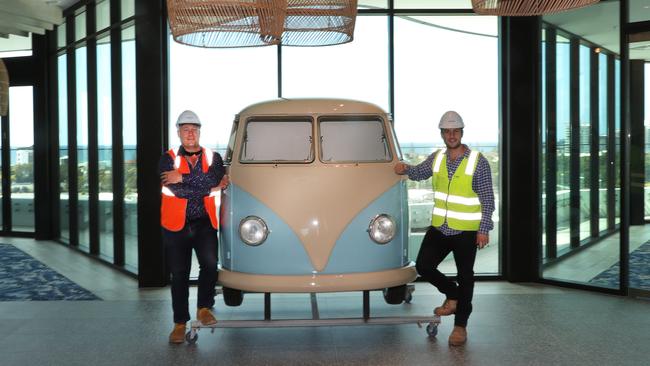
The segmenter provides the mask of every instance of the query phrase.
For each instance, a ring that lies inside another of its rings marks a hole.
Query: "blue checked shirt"
[[[478,231],[480,233],[487,234],[493,227],[492,214],[495,208],[490,166],[485,157],[479,153],[479,157],[472,181],[472,189],[477,195],[481,204],[481,211],[482,215]],[[425,180],[433,176],[432,167],[434,157],[439,150],[434,152],[423,162],[415,166],[409,166],[407,172],[409,179],[418,181]],[[459,158],[455,161],[451,160],[447,151],[447,155],[446,164],[450,180],[463,159]],[[437,228],[440,232],[447,236],[460,234],[462,231],[456,230],[449,228],[446,220],[441,227]],[[471,151],[468,147],[463,155],[464,159],[469,157]]]

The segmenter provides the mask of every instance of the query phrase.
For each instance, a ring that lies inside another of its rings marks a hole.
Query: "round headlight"
[[[390,215],[384,214],[380,214],[373,218],[370,223],[368,230],[369,235],[372,240],[379,244],[385,244],[391,241],[395,235],[397,228],[396,222]]]
[[[268,228],[265,222],[260,218],[256,216],[248,216],[241,221],[239,227],[239,233],[241,240],[245,243],[249,245],[256,246],[262,244],[266,239],[268,235]]]

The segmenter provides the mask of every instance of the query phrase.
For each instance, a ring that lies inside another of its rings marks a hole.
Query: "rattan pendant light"
[[[282,45],[291,46],[320,46],[340,44],[352,41],[357,11],[357,0],[287,0],[286,16],[282,38]]]
[[[588,6],[599,2],[599,0],[472,0],[472,5],[475,13],[483,15],[512,16],[531,16],[548,14]]]
[[[8,72],[2,59],[0,59],[0,116],[6,116],[8,112],[9,85],[9,77]]]
[[[279,43],[284,29],[284,22],[287,0],[167,0],[167,4],[170,27],[175,41],[189,45],[203,47],[236,47],[259,46]]]

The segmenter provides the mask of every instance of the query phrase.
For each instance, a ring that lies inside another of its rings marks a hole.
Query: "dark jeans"
[[[196,252],[200,268],[198,281],[197,308],[205,307],[210,308],[214,305],[215,288],[217,277],[217,231],[213,229],[208,218],[188,222],[180,232],[174,232],[163,229],[163,240],[165,247],[167,264],[171,274],[171,288],[174,323],[184,323],[190,320],[188,299],[189,295],[189,279],[191,267],[192,249]]]
[[[477,251],[476,240],[477,232],[469,231],[453,236],[446,236],[432,226],[428,230],[422,242],[416,261],[416,269],[420,276],[433,285],[450,299],[458,301],[455,317],[455,325],[465,327],[472,309],[472,302],[474,283],[474,273],[473,268]],[[438,265],[445,259],[450,252],[453,252],[458,274],[457,278],[458,284],[452,281],[437,269]]]

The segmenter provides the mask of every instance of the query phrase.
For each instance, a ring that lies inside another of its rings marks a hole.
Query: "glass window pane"
[[[355,120],[352,119],[343,121],[333,121],[321,120],[319,125],[321,152],[320,158],[324,163],[347,162],[373,162],[388,161],[392,160],[388,143],[382,120]]]
[[[110,26],[110,0],[105,0],[101,1],[98,1],[96,5],[96,30],[99,31],[106,28]]]
[[[34,142],[33,119],[33,86],[23,86],[21,87],[11,87],[9,91],[10,153],[10,167],[11,177],[10,181],[11,193],[12,231],[34,232],[34,175],[33,164],[34,160],[33,151]]]
[[[590,99],[590,62],[591,52],[589,47],[581,45],[579,51],[579,109],[580,113],[579,128],[579,182],[580,202],[579,206],[580,216],[580,240],[587,239],[590,235],[590,220],[591,216],[590,205],[591,201],[590,197],[591,187],[591,121],[590,110],[591,106]]]
[[[570,113],[570,44],[568,39],[558,36],[557,39],[556,62],[556,70],[557,74],[556,83],[556,113],[557,123],[556,132],[557,160],[557,199],[557,249],[558,253],[568,248],[570,243],[570,145],[571,140]]]
[[[128,18],[135,15],[135,0],[120,0],[121,2],[121,18],[124,19]]]
[[[75,41],[82,39],[86,37],[86,12],[84,11],[75,16]]]
[[[113,167],[112,150],[112,117],[111,72],[111,50],[108,36],[97,41],[97,97],[98,151],[99,195],[99,210],[98,214],[99,224],[99,241],[100,255],[112,259],[114,255],[113,250],[113,195],[112,182],[113,176],[112,171]]]
[[[650,0],[629,0],[629,22],[637,22],[646,21],[650,20]]]
[[[457,110],[466,122],[463,140],[470,148],[480,151],[490,163],[497,210],[493,216],[495,227],[490,233],[490,247],[478,252],[475,269],[477,273],[499,273],[499,234],[498,230],[499,184],[499,73],[498,18],[487,16],[401,16],[395,18],[395,108],[393,112],[395,127],[405,159],[410,165],[422,162],[433,150],[444,146],[437,124],[440,117],[446,110]],[[410,259],[414,261],[425,232],[431,222],[432,188],[430,179],[418,182],[408,181],[410,218],[409,253]],[[442,265],[441,270],[447,273],[455,273],[456,269],[452,258],[448,258]],[[481,72],[472,72],[471,88],[462,78],[471,70],[476,70],[479,59]],[[422,39],[435,40],[435,42],[421,43]]]
[[[228,142],[233,117],[248,105],[277,97],[277,47],[259,47],[228,49],[208,49],[183,45],[172,40],[170,35],[170,83],[169,146],[177,146],[179,142],[175,125],[178,115],[183,111],[189,109],[197,113],[203,123],[201,131],[201,144],[223,153]]]
[[[437,0],[433,1],[429,0],[394,0],[394,7],[397,9],[403,9],[407,8],[412,9],[471,9],[472,7],[471,0]]]
[[[540,217],[541,223],[542,263],[547,259],[546,216],[547,203],[546,188],[547,151],[547,119],[546,76],[547,69],[546,60],[546,38],[547,36],[546,29],[542,29],[541,58],[541,126],[541,134],[540,138],[541,142],[540,153],[540,171],[539,169],[541,200]]]
[[[68,138],[68,107],[67,102],[68,98],[67,83],[67,57],[64,53],[57,58],[58,82],[58,119],[59,141],[59,213],[60,237],[61,241],[68,243],[70,238],[69,227],[69,183],[68,179],[69,163]]]
[[[283,69],[282,75],[283,81],[283,97],[291,98],[312,97],[324,97],[347,98],[370,102],[388,110],[388,39],[387,20],[385,16],[359,16],[356,21],[355,38],[351,43],[329,47],[282,47]]]
[[[137,113],[136,100],[136,71],[135,48],[135,36],[134,27],[130,27],[122,31],[122,97],[123,117],[124,175],[124,194],[125,260],[125,264],[133,269],[137,274],[138,264],[138,248],[137,205],[138,200],[137,183],[137,153],[136,126]]]
[[[599,77],[598,75],[599,111],[599,149],[598,153],[599,165],[599,231],[603,231],[607,229],[608,225],[607,221],[608,211],[607,189],[609,180],[608,176],[609,154],[608,145],[609,133],[608,129],[609,125],[608,121],[609,119],[608,100],[610,91],[607,89],[608,77],[608,73],[614,70],[608,70],[608,58],[606,54],[601,53],[598,57]]]
[[[62,24],[56,27],[57,37],[57,48],[65,47],[66,43],[66,24],[64,21]]]
[[[313,146],[312,125],[311,121],[249,121],[246,126],[240,161],[245,162],[309,162],[313,160]]]
[[[388,0],[359,0],[358,3],[358,8],[361,9],[384,9],[388,8]]]
[[[86,47],[77,48],[75,53],[76,75],[76,120],[77,158],[78,220],[79,248],[85,251],[89,251],[89,195],[88,172],[88,107],[87,60],[87,51]]]
[[[616,203],[614,206],[617,214],[614,217],[614,224],[621,224],[621,61],[617,59],[614,63],[614,124],[614,135],[616,143],[616,150],[614,166],[614,170],[616,173],[616,182],[614,185],[616,200],[615,198]]]
[[[19,36],[13,35],[9,35],[8,38],[0,38],[0,58],[1,58],[32,56],[32,42],[31,33],[26,37]]]

